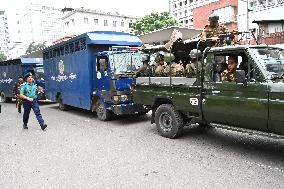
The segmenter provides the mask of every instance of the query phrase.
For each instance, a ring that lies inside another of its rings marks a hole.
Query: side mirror
[[[239,83],[243,83],[246,87],[247,83],[247,80],[245,75],[245,71],[243,70],[236,70],[236,82]]]

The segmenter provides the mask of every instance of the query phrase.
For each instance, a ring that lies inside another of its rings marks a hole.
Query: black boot
[[[28,129],[28,128],[26,124],[23,124],[23,129]]]
[[[45,130],[45,129],[47,126],[47,124],[43,124],[42,126],[41,124],[41,129],[44,130]]]

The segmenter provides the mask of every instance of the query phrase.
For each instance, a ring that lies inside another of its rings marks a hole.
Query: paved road
[[[65,112],[59,111],[56,104],[45,104],[40,107],[48,125],[48,129],[44,133],[37,124],[33,114],[27,131],[22,129],[21,115],[17,114],[14,104],[4,104],[0,116],[0,189],[13,188],[135,188],[284,188],[284,140],[278,140],[217,129],[213,129],[205,131],[197,127],[186,128],[182,137],[174,140],[164,138],[158,135],[154,125],[151,125],[149,115],[139,118],[131,116],[117,119],[109,122],[99,122],[91,112],[75,109]]]

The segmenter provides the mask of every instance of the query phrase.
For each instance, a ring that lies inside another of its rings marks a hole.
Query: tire
[[[12,102],[12,98],[8,97],[6,97],[5,93],[2,92],[0,96],[0,102],[2,102],[7,103]]]
[[[164,137],[174,139],[172,138],[177,138],[181,133],[184,126],[184,121],[182,117],[181,113],[175,110],[173,105],[169,104],[161,104],[157,109],[155,113],[155,123],[158,131],[160,135]]]
[[[64,103],[61,94],[58,98],[58,100],[57,100],[59,105],[59,109],[62,111],[67,111],[68,110],[68,106],[65,104]]]
[[[112,112],[111,111],[106,109],[103,102],[100,100],[99,99],[96,103],[96,111],[98,119],[102,121],[106,121],[110,120],[112,116]]]

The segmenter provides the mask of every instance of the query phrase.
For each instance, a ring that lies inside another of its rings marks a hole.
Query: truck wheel
[[[161,104],[157,109],[155,113],[155,123],[159,133],[163,136],[169,138],[175,138],[179,136],[184,126],[184,122],[182,116],[179,112],[175,110],[173,105],[169,104]]]
[[[110,120],[111,116],[112,116],[112,112],[111,111],[106,109],[103,102],[100,100],[98,100],[96,104],[96,112],[99,120],[103,121],[107,121]]]
[[[61,94],[58,98],[58,100],[57,100],[59,104],[59,108],[61,111],[65,111],[68,110],[68,106],[65,104],[64,103]]]

